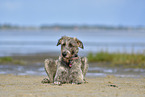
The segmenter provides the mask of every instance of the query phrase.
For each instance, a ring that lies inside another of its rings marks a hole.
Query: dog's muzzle
[[[65,49],[64,51],[63,49],[62,56],[62,57],[66,58],[70,58],[72,55],[70,51]]]

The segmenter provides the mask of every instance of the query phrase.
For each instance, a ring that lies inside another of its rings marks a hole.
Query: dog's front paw
[[[78,80],[75,80],[70,83],[72,84],[78,84],[76,85],[82,84],[85,82],[81,80],[76,79]]]
[[[74,82],[70,84],[74,84],[78,85],[84,83],[82,82]]]
[[[55,80],[54,85],[58,85],[61,86],[63,84],[61,82],[57,81],[56,82]]]
[[[83,84],[83,82],[81,81],[76,81],[75,84],[80,85],[78,84]]]

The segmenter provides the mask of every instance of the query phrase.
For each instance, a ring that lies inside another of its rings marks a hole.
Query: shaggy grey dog
[[[49,77],[44,79],[43,78],[42,83],[53,83],[57,85],[60,85],[65,83],[80,84],[86,82],[85,80],[85,76],[88,70],[88,66],[87,59],[86,57],[79,57],[78,55],[79,47],[83,49],[84,47],[82,42],[76,38],[74,37],[75,38],[64,36],[58,41],[57,46],[60,45],[61,45],[61,55],[58,60],[48,59],[45,60],[45,70],[48,76]]]

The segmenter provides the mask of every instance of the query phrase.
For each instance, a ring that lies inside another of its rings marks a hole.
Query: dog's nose
[[[67,52],[63,52],[62,55],[64,58],[67,54]]]

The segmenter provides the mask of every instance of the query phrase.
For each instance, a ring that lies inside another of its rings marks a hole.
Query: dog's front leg
[[[78,71],[74,71],[70,73],[70,77],[68,78],[70,78],[70,82],[73,84],[80,84],[84,83],[83,76],[82,72],[80,70]]]
[[[48,76],[48,78],[45,78],[40,82],[45,83],[52,83],[55,81],[53,80],[56,72],[57,66],[57,60],[56,60],[49,58],[50,59],[45,59],[44,64],[45,62],[44,68],[45,66],[45,70]]]
[[[60,85],[64,83],[67,83],[68,77],[68,69],[64,66],[60,63],[62,62],[58,62],[57,67],[56,76],[55,74],[54,83],[56,85]]]
[[[79,84],[84,83],[84,79],[83,81],[84,77],[81,69],[81,59],[80,58],[78,59],[73,61],[73,64],[70,70],[70,74],[69,78],[71,83],[74,84]]]
[[[89,65],[88,62],[88,61],[86,57],[81,57],[81,64],[82,62],[81,68],[84,78],[85,83],[87,83],[87,81],[85,79],[86,74],[88,70]]]

